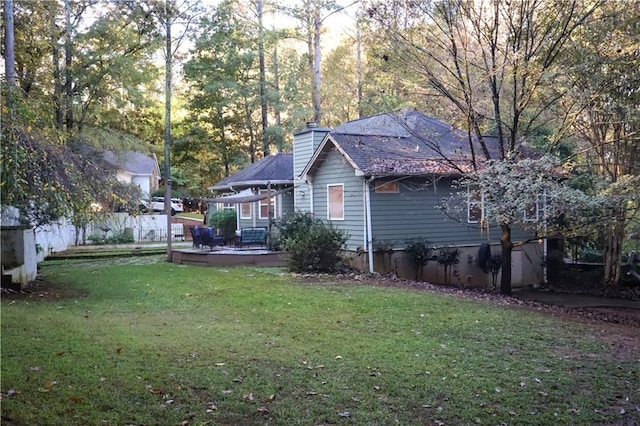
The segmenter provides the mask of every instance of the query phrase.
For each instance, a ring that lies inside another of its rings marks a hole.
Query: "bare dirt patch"
[[[40,279],[36,279],[28,284],[22,291],[16,291],[3,288],[0,294],[2,300],[31,300],[52,301],[85,297],[87,293],[59,283],[53,283]]]

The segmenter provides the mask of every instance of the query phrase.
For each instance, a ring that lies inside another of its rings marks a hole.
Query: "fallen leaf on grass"
[[[56,353],[56,356],[60,357],[64,355],[65,353],[64,351],[60,351]]]
[[[244,399],[249,399],[247,400],[252,401],[254,400],[254,396],[253,393],[248,393],[250,394],[244,395]]]
[[[269,411],[268,407],[264,406],[262,406],[257,408],[257,411],[263,414],[265,414],[269,413]]]
[[[39,371],[40,369],[40,367],[38,366],[32,366],[34,367],[30,367],[29,370],[32,371]]]
[[[340,418],[341,417],[347,418],[350,417],[350,412],[346,411],[345,411],[341,413],[339,413]]]

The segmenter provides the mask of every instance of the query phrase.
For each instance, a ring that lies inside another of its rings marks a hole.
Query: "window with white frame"
[[[533,197],[525,204],[524,209],[524,222],[536,222],[539,220],[542,206],[540,204],[541,198],[538,194],[537,196]]]
[[[375,192],[378,193],[399,193],[399,183],[396,181],[389,181],[385,182],[377,182],[375,185]]]
[[[240,207],[240,211],[241,215],[240,214],[241,219],[251,219],[252,217],[252,203],[248,202],[244,202],[246,203],[241,203]]]
[[[275,197],[272,196],[268,198],[264,198],[259,201],[259,219],[267,219],[270,217],[272,217],[276,210],[275,208],[276,204]],[[263,195],[267,195],[268,192],[274,193],[274,190],[260,189],[259,194]]]
[[[467,211],[468,223],[479,223],[485,219],[484,202],[484,193],[480,189],[476,188],[468,188]]]
[[[330,220],[344,220],[344,184],[332,184],[327,186],[327,198],[328,202],[327,219]]]

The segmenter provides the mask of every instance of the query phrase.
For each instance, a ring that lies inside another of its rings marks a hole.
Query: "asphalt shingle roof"
[[[472,170],[472,157],[467,133],[414,110],[403,110],[395,113],[386,113],[349,122],[339,126],[330,133],[330,137],[364,174],[377,175],[398,175],[447,174]],[[473,147],[477,158],[483,158],[479,142],[474,141]],[[487,136],[486,142],[495,148],[496,139]]]
[[[131,151],[114,153],[113,151],[105,151],[102,156],[106,162],[117,169],[123,170],[138,175],[153,175],[156,165],[156,159],[150,156],[140,152]]]
[[[227,190],[233,187],[238,189],[246,187],[265,185],[269,182],[273,184],[293,184],[293,153],[280,153],[278,154],[270,155],[256,162],[249,165],[237,172],[225,178],[207,189],[215,191]]]

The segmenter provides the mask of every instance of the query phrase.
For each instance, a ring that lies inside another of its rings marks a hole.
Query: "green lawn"
[[[204,215],[199,213],[193,212],[186,212],[182,213],[177,213],[175,217],[180,217],[194,219],[203,220],[204,216]]]
[[[430,424],[551,425],[633,424],[640,421],[639,360],[616,357],[590,326],[571,323],[538,313],[431,293],[356,284],[304,283],[279,270],[246,268],[211,268],[174,265],[155,257],[115,262],[60,261],[44,263],[42,273],[51,286],[34,289],[33,296],[2,301],[2,425],[208,425]]]

